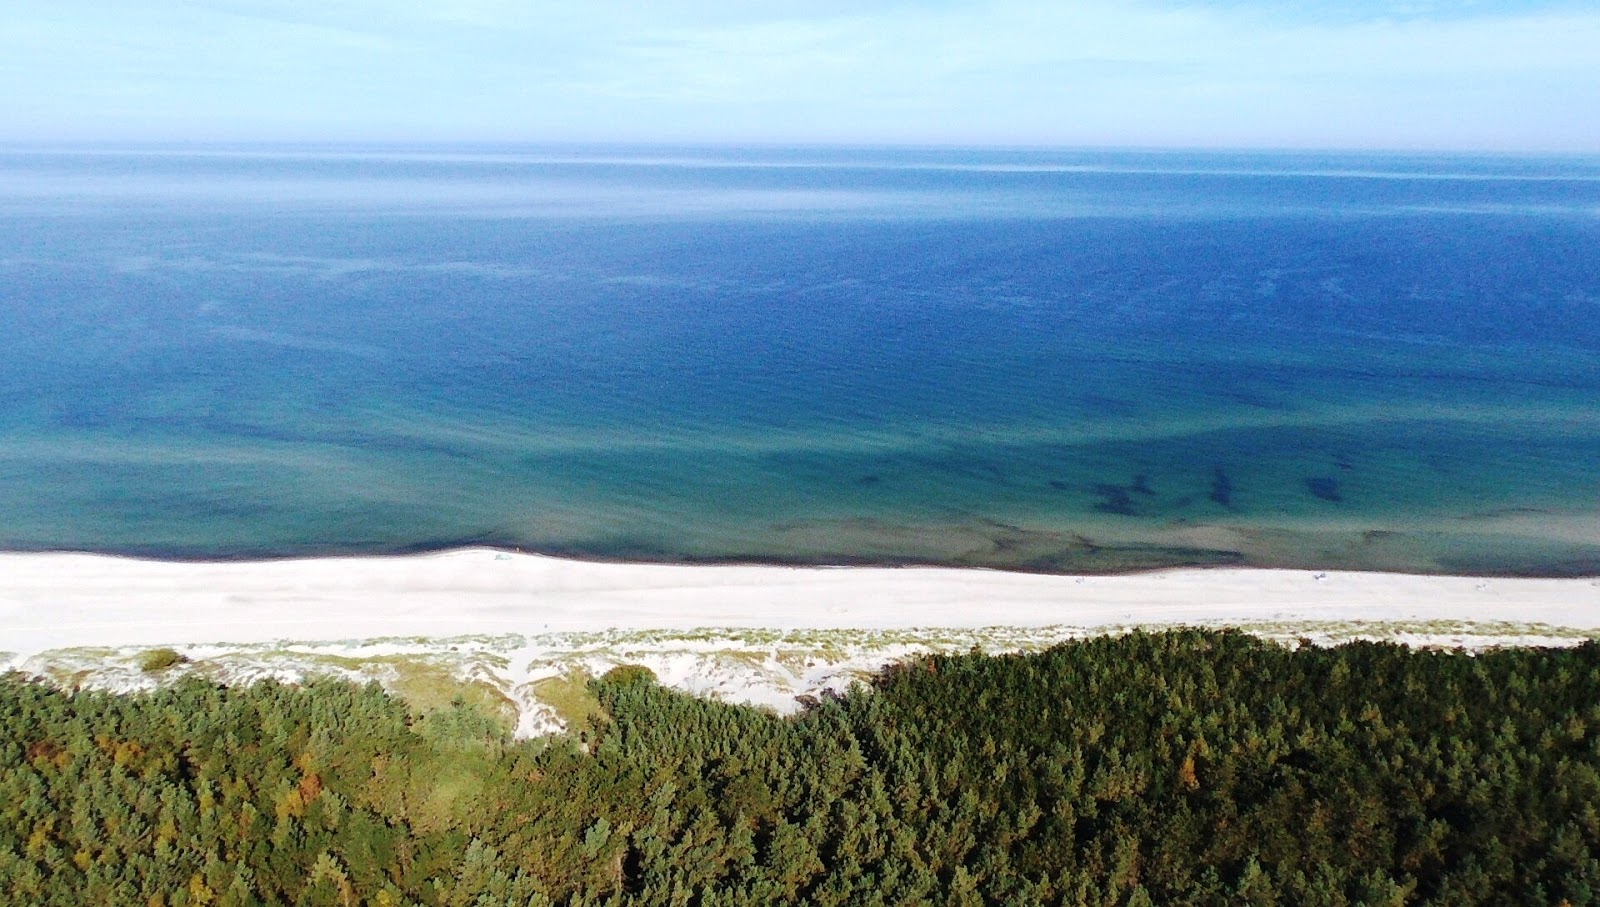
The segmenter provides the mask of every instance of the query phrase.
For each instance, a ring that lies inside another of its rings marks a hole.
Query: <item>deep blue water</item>
[[[407,551],[478,543],[613,558],[974,564],[1040,570],[1112,570],[1185,564],[1245,564],[1493,573],[1600,573],[1600,159],[1108,152],[500,148],[417,151],[0,151],[0,548],[89,550],[200,558]]]

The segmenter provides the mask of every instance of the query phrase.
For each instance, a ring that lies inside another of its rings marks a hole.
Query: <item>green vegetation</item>
[[[589,677],[583,672],[575,670],[566,676],[548,678],[534,682],[532,693],[538,701],[550,707],[565,726],[569,734],[585,741],[594,728],[594,724],[603,714],[602,706],[591,685]],[[609,673],[614,674],[623,668],[618,668]]]
[[[488,682],[465,680],[456,677],[448,667],[419,662],[397,661],[387,679],[387,688],[406,703],[413,712],[425,715],[463,704],[471,705],[480,713],[494,719],[503,730],[508,732],[516,728],[518,707],[500,690]]]
[[[140,669],[145,673],[157,673],[165,671],[175,666],[189,662],[189,658],[170,648],[159,648],[145,652],[140,659]]]
[[[618,669],[556,697],[589,717],[583,735],[511,743],[498,716],[462,696],[424,713],[380,690],[331,680],[225,689],[193,676],[148,694],[66,693],[14,677],[0,683],[0,903],[38,905],[471,905],[711,905],[1588,904],[1600,903],[1600,646],[1482,653],[1418,652],[1382,642],[1292,649],[1240,634],[1191,630],[1075,641],[1031,656],[934,655],[883,671],[873,689],[822,699],[793,719],[666,691],[644,669]]]

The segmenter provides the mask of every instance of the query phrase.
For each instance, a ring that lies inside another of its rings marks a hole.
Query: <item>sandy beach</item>
[[[423,708],[466,691],[502,714],[520,737],[559,731],[568,724],[561,703],[588,678],[622,664],[645,665],[666,685],[699,695],[792,713],[800,697],[846,688],[892,662],[923,652],[1032,651],[1088,635],[1177,626],[1239,627],[1269,639],[1330,644],[1361,638],[1474,649],[1511,645],[1571,645],[1600,635],[1600,579],[1512,579],[1250,569],[1180,570],[1116,576],[1040,575],[968,569],[661,565],[588,562],[467,548],[435,555],[213,563],[147,561],[82,554],[2,554],[0,567],[0,667],[67,686],[127,691],[153,688],[185,672],[232,684],[272,678],[291,683],[316,674],[379,682]],[[143,653],[156,646],[174,646],[187,660],[176,673],[142,670]]]
[[[0,650],[23,653],[67,647],[225,643],[628,629],[757,628],[869,629],[1073,625],[1077,627],[1315,621],[1491,621],[1585,629],[1600,627],[1600,579],[1512,579],[1246,569],[1178,570],[1119,576],[1065,576],[938,568],[805,568],[762,566],[695,566],[597,563],[468,548],[435,555],[223,563],[157,562],[79,554],[3,554],[0,563]]]

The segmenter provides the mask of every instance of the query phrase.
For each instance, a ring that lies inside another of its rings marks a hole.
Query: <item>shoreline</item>
[[[1292,572],[1428,577],[1445,579],[1500,580],[1600,580],[1600,569],[1563,571],[1517,571],[1513,570],[1451,571],[1378,567],[1372,569],[1310,566],[1298,563],[1258,564],[1241,561],[1198,562],[1083,570],[1056,570],[1016,565],[953,562],[912,557],[822,560],[769,558],[625,555],[613,556],[533,549],[519,546],[468,543],[459,545],[392,550],[307,552],[279,554],[243,554],[236,556],[192,556],[128,550],[54,549],[0,549],[0,563],[11,557],[80,556],[141,563],[210,566],[276,564],[321,561],[403,560],[448,556],[469,550],[601,566],[752,568],[803,570],[945,570],[1080,578],[1138,576],[1180,572],[1253,571],[1265,573]]]
[[[1353,572],[1231,567],[1177,568],[1122,574],[1044,574],[982,568],[915,566],[840,567],[731,564],[674,564],[581,560],[482,548],[465,548],[427,554],[325,557],[260,561],[159,561],[85,553],[0,553],[0,651],[25,654],[67,647],[226,643],[578,631],[728,628],[887,630],[926,627],[1158,626],[1301,621],[1477,621],[1537,624],[1580,629],[1600,628],[1600,578],[1538,578]]]

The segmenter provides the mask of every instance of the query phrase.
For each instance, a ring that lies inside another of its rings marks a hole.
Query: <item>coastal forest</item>
[[[465,700],[421,715],[375,686],[320,680],[226,688],[191,677],[142,695],[63,691],[13,675],[0,682],[0,903],[11,905],[504,907],[606,905],[1349,905],[1600,904],[1600,644],[1468,654],[1373,643],[1286,646],[1234,632],[1180,630],[1088,639],[1030,655],[940,655],[908,659],[847,694],[809,701],[791,718],[663,689],[644,668],[619,668],[590,684],[600,707],[580,731],[521,742]]]

